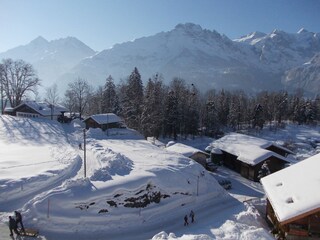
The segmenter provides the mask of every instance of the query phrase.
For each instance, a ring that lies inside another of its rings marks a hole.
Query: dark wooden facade
[[[272,224],[274,228],[273,232],[277,234],[284,239],[291,240],[311,240],[320,239],[320,208],[314,210],[307,213],[303,213],[300,215],[284,222],[279,222],[277,218],[273,208],[268,199],[267,204],[266,215],[267,221]]]
[[[276,147],[278,146],[271,145],[270,147],[266,148],[266,149],[276,153],[280,155],[286,157],[288,154],[293,153],[282,148]]]
[[[122,128],[123,126],[124,125],[120,122],[116,122],[105,124],[101,124],[97,123],[94,119],[90,117],[91,118],[89,118],[84,121],[86,125],[86,129],[93,128],[100,128],[104,131],[108,129],[115,128]]]
[[[234,155],[224,151],[222,151],[223,153],[223,165],[224,165],[232,170],[241,174],[241,176],[254,181],[259,181],[258,175],[262,165],[266,161],[269,169],[271,173],[278,171],[284,168],[286,163],[284,160],[272,156],[255,165],[250,165],[246,163],[239,160],[238,160],[237,156]]]

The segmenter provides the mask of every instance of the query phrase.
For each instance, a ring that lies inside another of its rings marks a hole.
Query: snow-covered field
[[[200,239],[273,239],[263,219],[250,202],[242,203],[252,198],[262,198],[264,194],[259,183],[253,183],[222,167],[216,173],[209,173],[200,165],[181,155],[170,152],[144,139],[136,131],[124,129],[109,131],[109,137],[99,130],[90,129],[87,133],[86,158],[86,178],[84,178],[84,151],[78,148],[78,144],[83,141],[83,133],[80,123],[75,122],[70,125],[62,125],[56,122],[47,120],[18,118],[7,116],[0,116],[0,239],[10,239],[7,224],[8,216],[18,209],[22,212],[25,226],[40,229],[39,239]],[[297,144],[301,159],[320,150],[315,144],[320,140],[319,128],[294,127],[279,131],[262,133],[267,139],[283,141],[290,139],[290,145]],[[205,146],[213,140],[205,137],[194,140],[187,140],[183,142],[196,147]],[[215,180],[228,177],[232,182],[234,188],[227,193]],[[196,213],[195,223],[183,227],[183,217],[192,210]]]

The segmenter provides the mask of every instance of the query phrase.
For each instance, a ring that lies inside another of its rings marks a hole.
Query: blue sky
[[[279,29],[289,32],[296,32],[302,27],[313,32],[320,32],[320,1],[315,0],[183,0],[0,0],[0,53],[16,46],[26,44],[38,36],[42,36],[48,40],[56,39],[69,36],[74,36],[95,50],[99,51],[110,47],[117,43],[121,43],[145,36],[149,36],[162,31],[168,31],[172,29],[179,23],[193,22],[200,25],[204,28],[217,31],[233,39],[254,31],[270,32],[274,29]]]

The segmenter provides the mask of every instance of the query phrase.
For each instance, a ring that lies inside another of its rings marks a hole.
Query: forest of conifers
[[[300,124],[316,124],[320,119],[320,97],[318,96],[312,99],[303,97],[303,92],[299,90],[290,94],[285,91],[272,92],[264,91],[251,96],[242,91],[233,91],[209,89],[206,93],[199,92],[195,84],[187,85],[183,79],[175,78],[167,86],[163,83],[161,75],[155,74],[144,87],[139,72],[136,67],[127,79],[116,86],[111,76],[107,78],[104,86],[100,86],[97,90],[88,95],[88,100],[84,104],[83,114],[87,115],[112,112],[124,118],[126,125],[143,133],[145,137],[154,136],[172,137],[204,134],[208,136],[214,136],[221,133],[221,130],[227,127],[236,130],[242,128],[254,128],[261,129],[267,125],[282,126],[285,121],[290,121]],[[65,96],[65,102],[69,104],[69,108],[74,111],[79,111],[79,104],[72,104],[80,101],[73,101],[69,91],[72,86],[70,84]],[[77,79],[81,82],[85,80]]]
[[[156,74],[150,78],[144,87],[139,70],[135,68],[127,78],[116,85],[112,76],[107,77],[105,84],[94,89],[87,80],[79,78],[70,83],[61,100],[56,84],[46,89],[45,101],[53,105],[59,102],[73,112],[80,114],[80,118],[94,114],[109,113],[114,113],[123,118],[127,126],[140,132],[146,137],[172,137],[176,139],[179,134],[181,137],[194,136],[199,134],[213,137],[220,134],[222,130],[228,128],[234,130],[245,128],[252,128],[261,129],[266,126],[280,127],[286,120],[299,124],[317,124],[320,120],[320,95],[309,98],[304,97],[303,92],[300,88],[294,93],[283,91],[272,92],[264,91],[253,94],[249,94],[242,90],[234,91],[208,89],[205,93],[198,91],[196,84],[187,84],[182,78],[174,78],[168,85],[164,84],[162,74]],[[27,92],[34,91],[33,88],[41,84],[31,65],[21,60],[15,61],[5,58],[0,65],[1,100],[2,112],[8,101],[12,108],[20,104]]]

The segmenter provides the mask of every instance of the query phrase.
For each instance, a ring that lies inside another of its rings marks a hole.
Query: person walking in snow
[[[192,209],[189,215],[189,216],[191,219],[191,223],[194,223],[194,219],[195,215],[193,211]]]
[[[189,216],[185,215],[184,220],[184,226],[187,226],[189,224],[188,221],[188,217]]]
[[[17,225],[15,219],[11,216],[9,216],[9,222],[10,236],[13,236],[13,230],[18,236],[19,234],[17,230]]]
[[[26,233],[25,232],[25,231],[22,221],[22,216],[20,212],[16,211],[14,211],[16,220],[16,224],[18,228],[18,224],[20,224],[22,232]]]

